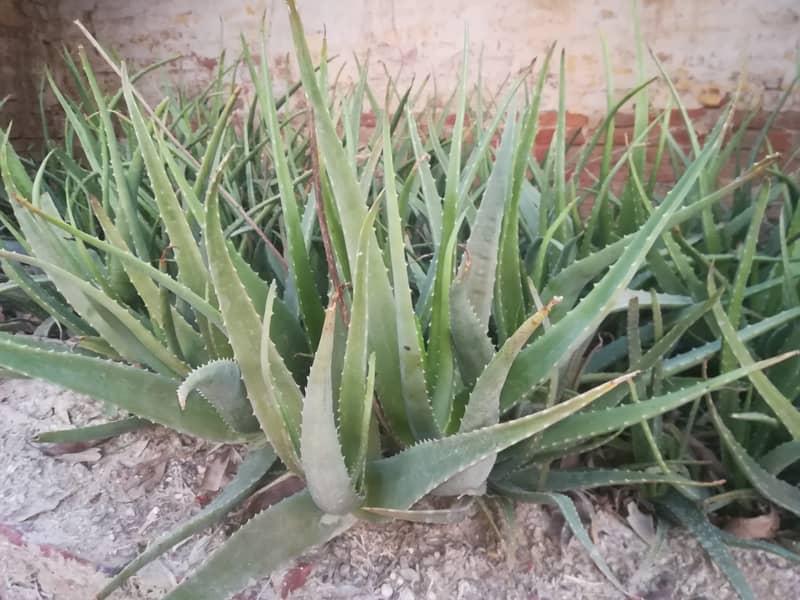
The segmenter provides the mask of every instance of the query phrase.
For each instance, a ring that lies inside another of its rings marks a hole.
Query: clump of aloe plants
[[[209,128],[196,130],[186,116],[203,103],[168,100],[152,110],[138,95],[124,65],[117,65],[122,88],[110,97],[99,88],[85,54],[79,60],[87,86],[80,104],[58,94],[83,156],[56,147],[31,175],[4,137],[0,146],[0,170],[25,253],[0,251],[7,276],[80,343],[0,335],[0,366],[16,373],[42,377],[109,403],[139,418],[210,440],[248,444],[251,453],[228,489],[182,528],[156,541],[101,592],[104,597],[159,553],[220,517],[283,472],[301,476],[307,487],[250,519],[168,598],[226,598],[255,577],[365,519],[441,520],[461,509],[414,510],[430,494],[454,498],[492,494],[560,506],[582,543],[592,546],[566,491],[630,484],[686,522],[695,523],[702,503],[714,507],[732,499],[719,476],[690,460],[697,426],[716,428],[730,469],[768,499],[791,511],[798,509],[789,485],[752,466],[769,451],[779,467],[789,467],[795,447],[779,427],[793,435],[797,411],[786,394],[798,362],[784,329],[796,324],[792,270],[797,202],[788,174],[771,188],[766,181],[778,158],[754,153],[730,182],[718,182],[719,169],[736,149],[727,110],[704,144],[684,153],[664,125],[658,147],[675,163],[677,184],[662,198],[654,198],[657,163],[647,166],[642,141],[670,115],[649,122],[645,81],[617,104],[575,158],[566,137],[562,55],[559,119],[550,149],[541,163],[533,156],[541,94],[553,51],[538,69],[528,103],[521,103],[525,78],[511,85],[489,120],[474,112],[467,143],[467,56],[452,107],[456,119],[448,136],[432,116],[423,137],[410,92],[390,90],[381,106],[366,85],[366,71],[351,94],[329,97],[327,58],[314,68],[294,2],[287,2],[307,109],[300,128],[275,96],[265,48],[257,65],[245,44],[242,56],[256,92],[241,134],[230,123],[239,90],[204,113]],[[579,178],[594,149],[611,137],[616,112],[633,98],[636,102],[635,140],[617,160],[606,142],[600,180],[583,188]],[[775,193],[786,193],[778,260],[758,260],[756,225]],[[603,451],[603,469],[557,469],[559,457]],[[358,139],[365,97],[380,117],[376,132],[363,148]],[[725,269],[728,252],[743,239],[743,275]],[[119,422],[88,431],[49,434],[103,437]],[[625,166],[630,178],[618,197],[610,181]],[[607,564],[593,552],[598,567],[622,590]],[[725,423],[745,427],[749,437],[736,437]],[[614,335],[614,342],[592,351],[596,339]],[[585,221],[577,210],[590,200],[593,208]],[[760,198],[752,210],[745,206],[748,194]],[[746,200],[724,205],[733,193]]]

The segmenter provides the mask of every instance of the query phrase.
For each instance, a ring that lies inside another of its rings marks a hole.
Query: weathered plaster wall
[[[436,79],[427,86],[429,98],[446,98],[456,82],[465,26],[469,32],[473,80],[477,79],[478,56],[482,55],[482,81],[487,90],[497,90],[510,74],[516,74],[555,41],[566,50],[567,104],[572,113],[592,119],[604,111],[606,100],[600,34],[608,40],[615,85],[620,95],[635,83],[635,63],[632,1],[628,0],[507,0],[495,3],[484,0],[298,0],[313,51],[319,51],[326,30],[330,55],[339,54],[338,64],[346,63],[341,81],[352,81],[355,73],[353,54],[363,58],[370,53],[372,83],[379,87],[387,79],[382,65],[403,83],[432,73]],[[748,72],[747,101],[772,108],[797,71],[800,48],[800,3],[796,0],[643,0],[639,3],[643,35],[675,80],[687,106],[693,109],[719,105],[735,88],[742,71]],[[279,80],[288,81],[296,77],[295,65],[290,56],[291,38],[283,0],[54,0],[32,4],[57,6],[63,40],[72,48],[83,40],[71,21],[80,18],[106,47],[113,47],[127,60],[139,66],[172,54],[186,55],[169,69],[169,76],[187,87],[199,86],[213,73],[219,51],[226,49],[230,57],[240,50],[239,33],[258,46],[261,15],[266,13],[268,49]],[[558,81],[554,69],[546,89],[545,108],[555,108]],[[154,95],[166,74],[144,82],[145,90]],[[800,111],[800,91],[795,92],[785,108]],[[655,94],[656,105],[665,97],[663,89]],[[656,74],[655,66],[649,60],[647,71]],[[12,0],[0,0],[0,6],[17,3]]]
[[[483,55],[483,78],[487,89],[497,89],[510,73],[518,72],[556,40],[567,52],[568,104],[574,112],[592,113],[603,110],[605,101],[600,32],[608,41],[616,86],[623,90],[634,82],[633,12],[631,0],[509,0],[494,3],[483,0],[341,0],[337,1],[299,0],[299,6],[314,50],[321,47],[323,31],[327,31],[329,51],[347,61],[345,80],[354,74],[352,55],[373,57],[372,79],[377,85],[386,78],[379,63],[384,63],[391,74],[405,80],[435,73],[439,91],[449,92],[456,79],[465,26],[469,29],[470,45],[475,64],[481,51]],[[675,79],[690,108],[719,103],[719,98],[732,91],[743,68],[749,72],[749,90],[769,107],[796,73],[800,40],[800,3],[794,0],[651,0],[640,3],[643,35]],[[294,62],[288,58],[291,41],[283,0],[101,0],[60,0],[60,12],[66,23],[77,17],[86,20],[103,43],[116,47],[125,58],[141,64],[174,53],[187,55],[178,68],[183,81],[191,82],[206,78],[220,50],[235,54],[240,48],[239,33],[252,42],[259,40],[260,16],[267,13],[269,51],[273,62],[294,72]],[[792,101],[800,104],[800,93]],[[651,62],[647,70],[656,73]]]

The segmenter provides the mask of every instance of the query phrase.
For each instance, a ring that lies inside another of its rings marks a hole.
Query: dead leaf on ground
[[[749,518],[733,518],[724,527],[725,531],[740,538],[749,539],[770,539],[774,538],[778,531],[780,526],[780,520],[778,512],[772,508],[767,514]]]
[[[40,449],[45,455],[53,457],[58,457],[69,454],[74,454],[83,452],[100,444],[103,440],[87,440],[89,441],[54,443],[40,446]]]
[[[169,458],[152,464],[152,469],[148,477],[141,484],[145,491],[149,492],[156,488],[164,476]]]
[[[306,486],[303,480],[295,475],[287,473],[256,492],[246,500],[239,513],[243,520],[248,520],[260,512],[303,489]]]
[[[656,531],[653,517],[641,511],[636,503],[632,501],[627,504],[627,513],[626,521],[634,532],[644,541],[651,546],[656,537]]]
[[[200,488],[205,491],[210,492],[216,492],[220,490],[226,482],[227,476],[227,472],[232,462],[232,453],[226,449],[217,454],[211,462],[207,465]]]

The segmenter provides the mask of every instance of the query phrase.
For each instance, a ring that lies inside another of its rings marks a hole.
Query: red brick
[[[682,146],[691,147],[691,138],[688,130],[684,128],[671,128],[671,134],[676,143]],[[697,133],[696,136],[699,143],[702,144],[705,139],[706,135],[702,133]]]
[[[800,131],[800,111],[796,110],[787,110],[778,114],[774,122],[774,127]]]
[[[773,129],[768,133],[768,138],[773,150],[784,154],[788,154],[792,152],[797,148],[798,138],[797,132],[784,129]]]
[[[697,128],[697,123],[707,119],[714,121],[720,112],[715,109],[702,108],[686,109],[689,120],[695,124],[695,128]],[[679,109],[672,109],[670,112],[669,123],[670,127],[683,127],[685,124],[683,117]]]
[[[656,176],[656,181],[659,183],[668,183],[670,184],[676,182],[676,176],[671,164],[667,161],[663,161],[659,166]],[[648,172],[647,177],[649,178],[650,174]]]
[[[377,124],[377,120],[375,115],[371,112],[366,112],[361,114],[361,128],[374,128]]]
[[[747,124],[748,129],[762,129],[766,123],[769,113],[763,110],[758,110],[754,116],[750,120]],[[742,126],[745,120],[753,111],[747,110],[739,109],[734,111],[732,124],[734,129],[737,129]]]
[[[567,111],[565,118],[566,127],[575,129],[585,127],[588,123],[588,116],[581,114]],[[557,127],[558,111],[542,111],[539,115],[539,126],[543,128],[553,128]]]
[[[445,118],[444,125],[447,127],[454,127],[456,119],[456,114],[451,113]],[[469,126],[468,116],[465,114],[463,124],[465,126]]]
[[[622,128],[633,128],[635,121],[635,117],[634,113],[630,112],[618,112],[615,116],[615,126]]]
[[[537,146],[546,146],[550,144],[555,133],[555,129],[545,128],[540,128],[536,134],[534,145]]]
[[[546,144],[538,145],[534,145],[532,153],[538,162],[542,163],[550,147],[549,143]]]

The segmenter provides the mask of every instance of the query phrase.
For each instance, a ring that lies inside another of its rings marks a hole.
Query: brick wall
[[[491,94],[555,42],[565,50],[566,92],[570,131],[581,129],[584,135],[596,125],[606,106],[605,79],[599,33],[607,39],[617,97],[625,93],[636,82],[632,0],[508,0],[499,4],[480,0],[443,0],[439,2],[412,0],[298,0],[312,51],[320,51],[325,31],[330,55],[339,55],[330,72],[343,67],[339,81],[348,86],[356,76],[354,56],[371,58],[370,83],[381,91],[388,72],[401,86],[433,73],[422,100],[441,105],[451,92],[457,79],[465,26],[469,31],[472,81],[476,81],[480,56],[482,86]],[[171,55],[183,55],[166,69],[142,82],[140,88],[153,99],[158,98],[166,78],[188,89],[202,87],[215,73],[219,52],[225,50],[230,58],[240,52],[240,32],[256,50],[260,44],[261,14],[265,14],[270,62],[280,87],[297,78],[283,0],[33,0],[0,0],[0,43],[5,56],[3,88],[16,86],[18,103],[13,109],[16,135],[34,139],[39,132],[34,113],[39,64],[63,43],[73,50],[85,41],[71,21],[78,18],[108,47],[113,47],[134,68]],[[717,109],[734,91],[742,73],[748,72],[741,106],[773,108],[797,72],[800,53],[800,4],[795,0],[640,0],[640,19],[643,35],[672,77],[683,99],[704,134]],[[796,146],[797,114],[800,110],[800,89],[796,88],[785,104],[786,115],[771,138],[776,148]],[[542,131],[535,147],[540,154],[553,130],[558,93],[557,64],[545,83]],[[622,115],[614,136],[620,144],[632,130]],[[668,90],[655,86],[652,97],[655,108],[663,106]],[[648,75],[658,74],[651,60],[646,67]]]
[[[44,64],[53,62],[58,51],[58,39],[62,30],[55,4],[46,0],[0,0],[0,98],[8,96],[9,98],[0,114],[0,125],[5,129],[13,121],[12,135],[18,147],[25,148],[36,144],[41,138],[40,116],[38,102],[39,90]]]

